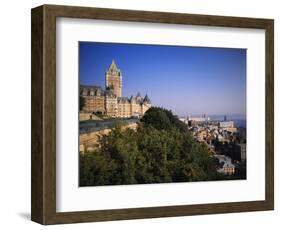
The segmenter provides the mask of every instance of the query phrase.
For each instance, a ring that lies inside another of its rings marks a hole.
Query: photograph
[[[31,8],[31,20],[24,20],[31,23],[31,66],[27,65],[31,71],[31,110],[29,110],[31,130],[31,161],[27,166],[32,168],[29,179],[31,193],[29,206],[31,221],[45,225],[69,224],[90,222],[153,219],[172,217],[240,213],[245,216],[248,212],[261,211],[271,211],[275,210],[274,147],[275,132],[274,125],[274,34],[276,21],[273,14],[268,11],[267,17],[249,12],[229,14],[228,10],[220,8],[220,13],[204,11],[197,13],[188,6],[168,11],[155,7],[156,11],[147,11],[145,7],[124,8],[120,6],[113,7],[61,5],[45,4]],[[249,221],[251,227],[254,221]]]
[[[246,179],[246,57],[247,53],[246,49],[138,44],[127,44],[79,41],[79,186],[95,186],[141,184],[166,183]]]

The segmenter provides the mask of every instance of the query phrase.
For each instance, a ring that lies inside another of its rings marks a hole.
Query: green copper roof
[[[115,59],[113,59],[111,64],[109,68],[110,69],[118,69],[116,64],[114,60]]]

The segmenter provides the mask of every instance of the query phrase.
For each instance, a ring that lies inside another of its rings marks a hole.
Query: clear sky
[[[123,81],[122,96],[127,96],[136,95],[139,91],[143,96],[147,93],[153,105],[171,109],[178,116],[206,114],[246,115],[246,49],[191,47],[155,45],[129,44],[87,42],[79,42],[79,68],[80,84],[94,85],[98,85],[105,89],[105,71],[114,59],[123,76]]]

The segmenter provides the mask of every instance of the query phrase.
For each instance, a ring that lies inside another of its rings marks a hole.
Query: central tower
[[[117,98],[122,96],[122,77],[120,69],[118,69],[116,65],[114,60],[112,60],[112,62],[110,66],[106,71],[106,90],[111,90]]]

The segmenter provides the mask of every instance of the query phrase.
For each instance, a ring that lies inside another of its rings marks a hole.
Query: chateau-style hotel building
[[[106,115],[112,117],[139,117],[143,115],[151,106],[151,101],[147,95],[143,98],[139,93],[135,96],[132,95],[130,98],[122,96],[122,73],[113,60],[110,66],[106,71],[105,76],[105,90],[103,90],[101,86],[87,85],[80,85],[80,97],[84,97],[84,101],[82,109],[80,112],[89,113],[98,113]]]

